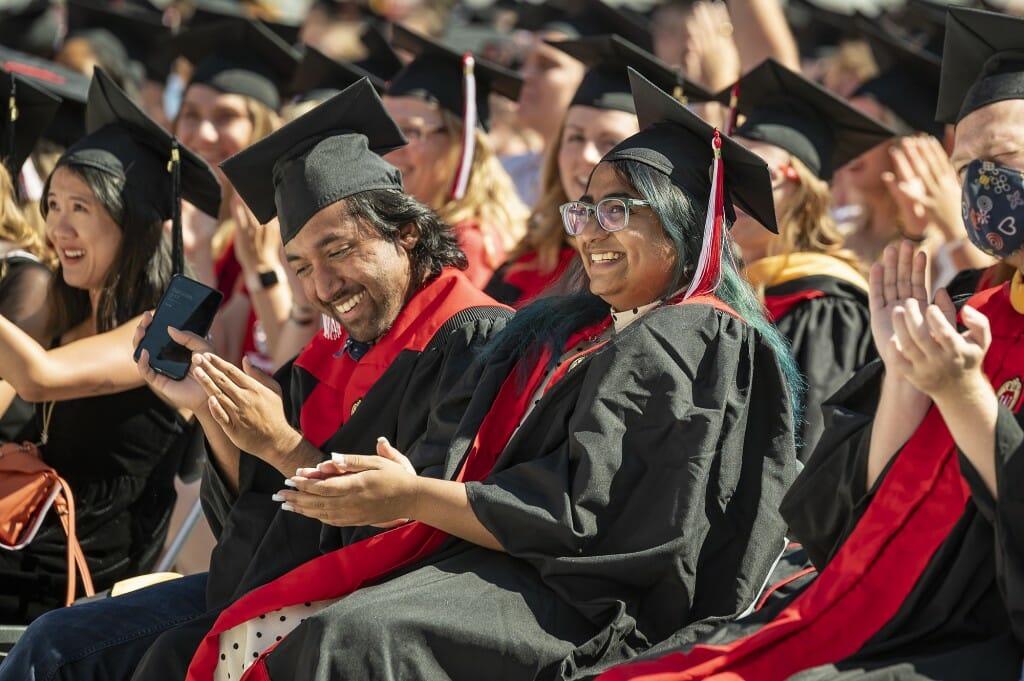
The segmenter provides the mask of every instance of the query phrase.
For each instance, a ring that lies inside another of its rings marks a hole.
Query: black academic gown
[[[1019,535],[1024,522],[1019,480],[1024,471],[1024,417],[1021,413],[1021,378],[1019,368],[1015,376],[995,386],[1001,402],[996,428],[996,463],[1000,497],[997,503],[967,459],[960,453],[956,458],[968,499],[914,583],[891,617],[856,650],[839,661],[806,669],[788,678],[801,681],[1015,681],[1020,678],[1024,635],[1024,542]],[[884,369],[879,361],[866,367],[824,406],[827,429],[815,453],[783,501],[781,511],[790,525],[791,535],[800,541],[818,570],[826,570],[840,550],[856,552],[857,545],[846,546],[860,522],[903,451],[896,456],[869,491],[865,483],[872,422],[879,398]],[[607,679],[646,679],[655,669],[665,674],[657,679],[703,679],[705,675],[684,676],[703,646],[717,646],[723,651],[756,642],[759,631],[816,585],[812,583],[788,600],[739,621],[722,626],[709,635],[683,629],[670,643],[642,657],[652,666],[646,669],[623,667],[608,675]],[[1020,336],[1022,315],[992,316],[994,335]],[[670,654],[678,651],[687,652],[687,660]],[[843,640],[843,633],[834,629],[836,642]],[[1004,360],[991,356],[986,361],[1000,363]],[[857,626],[855,613],[847,624]],[[791,634],[797,642],[803,632]],[[771,643],[764,651],[772,655]],[[906,481],[911,489],[917,481]]]
[[[798,457],[805,462],[814,450],[824,428],[821,410],[822,403],[851,378],[855,372],[877,357],[871,334],[866,280],[842,260],[824,254],[799,253],[786,256],[773,256],[753,263],[747,270],[748,278],[764,286],[764,299],[769,318],[790,342],[794,358],[805,381],[803,422],[799,431]]]
[[[347,595],[302,623],[265,658],[272,679],[340,680],[443,679],[577,679],[602,660],[619,660],[641,651],[688,623],[735,617],[751,604],[784,546],[784,527],[776,508],[795,471],[792,418],[785,380],[773,351],[754,329],[727,313],[699,303],[655,309],[575,364],[539,401],[501,452],[489,477],[465,487],[475,515],[508,551],[504,554],[450,537],[439,550],[409,568]],[[465,416],[447,450],[434,439],[421,443],[412,454],[425,473],[454,477],[518,357],[493,357],[483,369]]]
[[[424,334],[419,345],[397,348],[398,355],[358,399],[346,405],[344,394],[320,384],[325,362],[342,361],[340,341],[329,342],[330,348],[308,348],[304,355],[319,350],[319,359],[305,362],[302,355],[277,371],[289,420],[329,457],[331,451],[375,455],[377,438],[383,436],[401,451],[409,451],[426,430],[431,408],[463,378],[475,351],[513,314],[473,287],[460,272],[449,269],[415,295],[403,309],[410,326],[428,329],[433,325],[438,331]],[[203,486],[204,504],[219,537],[212,556],[208,587],[208,604],[215,611],[245,593],[325,551],[375,532],[371,527],[344,532],[331,528],[321,535],[322,523],[281,509],[279,503],[271,501],[271,495],[283,488],[283,480],[278,470],[244,452],[240,461],[239,495],[231,495],[211,465],[206,468]],[[371,362],[392,338],[394,328],[359,362]],[[314,432],[322,421],[340,425],[327,434],[310,437],[303,425]],[[459,416],[452,416],[454,424],[435,424],[438,430],[455,427]],[[313,343],[329,344],[321,338]]]

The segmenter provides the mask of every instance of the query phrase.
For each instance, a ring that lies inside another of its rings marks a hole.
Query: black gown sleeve
[[[867,464],[874,413],[879,400],[884,367],[880,361],[875,361],[863,369],[836,394],[823,404],[825,431],[816,449],[783,500],[781,511],[789,526],[790,536],[802,543],[815,567],[822,569],[859,521],[875,491],[867,489]],[[879,476],[878,483],[884,478],[884,474]]]
[[[783,547],[784,528],[776,508],[795,471],[792,422],[785,382],[773,352],[741,321],[700,304],[655,310],[629,327],[553,387],[524,422],[485,481],[465,485],[474,514],[509,553],[533,563],[549,586],[589,615],[610,609],[609,600],[637,601],[636,617],[649,641],[660,640],[697,618],[738,613],[759,589]]]
[[[822,404],[849,380],[858,370],[877,357],[870,330],[870,318],[866,298],[830,295],[802,302],[776,322],[777,329],[791,342],[793,355],[806,382],[803,416],[798,447],[799,458],[806,463],[824,430]]]

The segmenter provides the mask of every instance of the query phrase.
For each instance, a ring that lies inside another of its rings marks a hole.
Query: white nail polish
[[[335,452],[331,454],[331,460],[336,464],[340,466],[345,466],[345,455],[340,453]]]
[[[284,480],[284,484],[289,487],[296,488],[297,488],[297,484],[291,479],[290,478]]]
[[[294,507],[290,504],[286,502],[281,504],[281,509],[287,511],[295,511]]]
[[[284,502],[285,498],[281,495],[277,493],[273,493],[271,497],[272,501],[279,502]]]

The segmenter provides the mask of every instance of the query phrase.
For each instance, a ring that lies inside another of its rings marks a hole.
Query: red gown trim
[[[856,528],[812,585],[774,619],[756,632],[725,645],[697,645],[687,653],[674,653],[655,660],[622,665],[599,676],[599,681],[643,680],[650,681],[742,680],[779,681],[805,669],[842,660],[854,654],[896,614],[937,551],[964,512],[970,493],[959,469],[956,446],[938,410],[933,406],[911,439],[900,452]],[[1009,284],[975,295],[969,303],[989,317],[994,339],[984,361],[984,371],[995,387],[1024,373],[1024,326],[1009,302]]]
[[[769,322],[776,322],[786,315],[791,309],[806,301],[827,296],[823,291],[809,289],[786,295],[772,296],[765,296],[764,304],[768,313]]]

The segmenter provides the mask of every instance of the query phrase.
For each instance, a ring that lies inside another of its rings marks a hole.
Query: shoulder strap
[[[466,308],[456,313],[440,327],[431,339],[424,351],[429,351],[438,349],[446,343],[451,333],[468,324],[484,318],[493,318],[510,319],[514,314],[514,310],[503,306],[494,305]]]
[[[64,479],[58,476],[58,480],[61,490],[55,502],[55,506],[63,527],[67,536],[67,561],[68,567],[66,605],[70,605],[74,601],[77,583],[76,574],[76,566],[80,573],[86,595],[91,597],[95,593],[89,568],[85,559],[84,553],[77,538],[73,495],[70,487]]]

